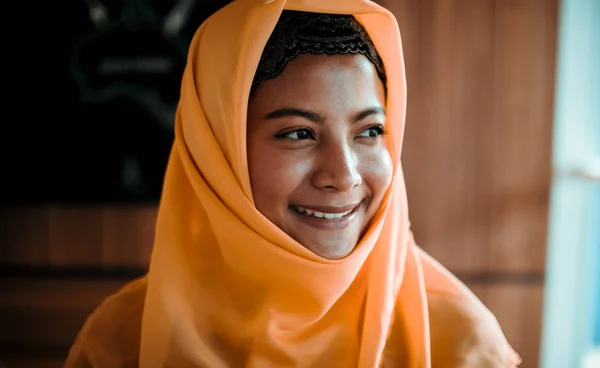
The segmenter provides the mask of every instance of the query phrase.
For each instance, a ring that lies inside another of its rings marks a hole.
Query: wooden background
[[[538,367],[551,171],[552,120],[558,15],[558,1],[551,0],[381,0],[382,4],[397,16],[402,33],[408,79],[408,102],[407,123],[403,160],[409,197],[410,214],[417,242],[466,282],[497,316],[510,342],[523,358],[523,368]]]
[[[465,281],[497,316],[513,346],[524,358],[523,367],[537,367],[543,294],[550,169],[553,99],[558,5],[556,0],[381,0],[398,18],[403,36],[409,88],[407,127],[403,158],[413,226],[418,243]],[[98,303],[128,280],[143,273],[148,261],[152,244],[156,204],[135,205],[0,207],[0,366],[15,367],[60,367],[68,349],[85,318]]]

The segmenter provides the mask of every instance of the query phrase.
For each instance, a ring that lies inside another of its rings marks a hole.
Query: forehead
[[[320,106],[332,105],[336,106],[362,104],[383,105],[384,92],[383,85],[373,64],[364,56],[359,54],[337,55],[323,55],[302,54],[290,61],[280,75],[273,79],[261,82],[250,101],[252,105],[258,104],[264,107],[286,104]]]

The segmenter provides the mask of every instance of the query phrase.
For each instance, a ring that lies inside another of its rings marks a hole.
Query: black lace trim
[[[374,65],[380,78],[385,85],[386,77],[383,63],[364,27],[352,15],[344,15],[326,14],[284,10],[277,24],[264,49],[252,85],[253,90],[262,81],[272,79],[278,76],[292,59],[302,54],[326,54],[330,55],[361,54],[367,57]]]

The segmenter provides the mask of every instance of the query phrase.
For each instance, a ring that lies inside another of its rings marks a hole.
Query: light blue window
[[[584,368],[584,357],[589,357],[594,348],[600,346],[600,8],[600,0],[563,0],[560,5],[555,103],[554,115],[553,166],[555,171],[551,192],[542,335],[541,368]],[[600,368],[600,363],[593,363],[595,367]]]

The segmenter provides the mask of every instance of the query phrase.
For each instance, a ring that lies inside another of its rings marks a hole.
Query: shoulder
[[[430,257],[423,253],[422,259],[429,314],[432,367],[439,368],[464,368],[487,367],[510,368],[517,367],[520,363],[520,358],[514,351],[507,340],[495,316],[465,285]]]
[[[141,322],[146,290],[146,279],[139,279],[128,284],[114,294],[110,296],[89,316],[71,348],[64,368],[105,367],[124,368],[137,367],[138,363],[141,329]]]
[[[485,367],[511,368],[519,365],[519,359],[516,353],[512,350],[494,316],[484,307],[466,298],[446,293],[427,292],[430,327],[432,366],[436,368],[449,367],[462,367],[466,368]]]

